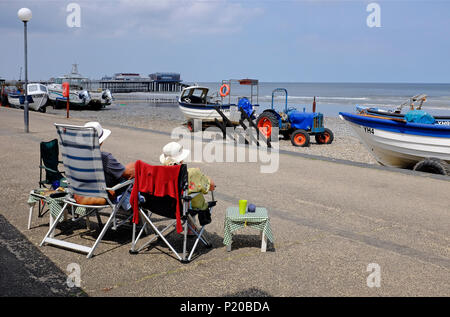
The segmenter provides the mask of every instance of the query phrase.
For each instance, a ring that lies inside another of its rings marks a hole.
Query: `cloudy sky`
[[[407,82],[450,83],[450,0],[384,0],[374,1],[352,0],[94,0],[65,1],[61,0],[0,0],[0,39],[2,43],[0,53],[0,77],[18,79],[23,60],[23,25],[17,18],[17,10],[26,6],[33,11],[33,19],[28,23],[29,55],[29,79],[46,79],[68,73],[73,63],[79,63],[79,72],[92,79],[120,72],[136,72],[145,75],[154,72],[179,72],[185,81],[218,81],[222,79],[244,77],[258,78],[262,81],[293,82]],[[80,6],[81,26],[72,28],[67,26],[67,5],[74,2]],[[367,5],[374,2],[379,5],[381,27],[369,27]]]

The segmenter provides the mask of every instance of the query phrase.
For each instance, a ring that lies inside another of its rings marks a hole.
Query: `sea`
[[[401,104],[408,101],[411,97],[425,93],[428,97],[422,109],[432,114],[439,115],[450,115],[450,84],[429,84],[407,83],[291,83],[259,82],[257,102],[255,96],[252,103],[260,103],[260,111],[271,107],[273,91],[277,88],[283,88],[287,90],[287,99],[288,107],[295,107],[301,111],[311,111],[314,97],[316,97],[316,111],[321,112],[326,116],[338,116],[338,112],[354,112],[356,106],[367,106],[388,109],[394,109]],[[232,95],[241,96],[250,96],[250,86],[236,84],[232,84],[231,89]],[[275,92],[273,101],[275,109],[283,109],[286,103],[285,92]],[[213,92],[217,91],[222,83],[200,82],[198,84],[210,88]]]
[[[445,115],[450,116],[450,84],[365,83],[303,83],[259,82],[258,89],[254,88],[252,103],[260,105],[257,109],[257,114],[272,106],[272,92],[278,88],[285,88],[288,96],[287,101],[289,109],[293,107],[301,111],[312,111],[313,98],[316,97],[316,111],[322,113],[327,117],[337,117],[340,112],[354,112],[357,106],[367,106],[388,109],[394,109],[404,102],[408,102],[411,97],[420,94],[426,94],[428,98],[422,109],[433,115]],[[100,120],[107,120],[130,123],[136,120],[151,120],[160,118],[171,121],[185,122],[184,116],[178,108],[177,103],[155,103],[150,101],[149,93],[131,93],[114,96],[113,104],[100,111],[74,111],[71,115],[82,118],[90,118],[94,116]],[[231,102],[236,104],[239,97],[251,97],[251,86],[246,85],[232,84],[231,89]],[[185,84],[196,84],[210,88],[209,94],[218,94],[222,82],[185,82]],[[274,96],[274,108],[281,111],[285,108],[286,101],[285,94],[276,92]],[[55,110],[47,109],[51,113],[63,113],[64,109]],[[406,112],[408,107],[403,108]]]

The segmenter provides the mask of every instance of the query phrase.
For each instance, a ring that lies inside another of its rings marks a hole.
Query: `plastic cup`
[[[52,188],[55,190],[60,187],[60,181],[58,180],[54,181],[52,184]]]
[[[239,213],[242,215],[246,213],[247,204],[247,200],[239,200]]]

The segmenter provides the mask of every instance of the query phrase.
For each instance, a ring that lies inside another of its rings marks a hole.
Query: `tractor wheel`
[[[310,137],[308,133],[305,130],[299,129],[293,132],[291,136],[291,141],[292,145],[299,147],[308,147],[310,143]]]
[[[272,131],[273,128],[277,128],[279,127],[279,123],[278,119],[274,113],[267,111],[262,112],[257,119],[257,126],[259,131],[268,139],[270,138]]]
[[[187,123],[187,128],[191,133],[194,132],[194,121],[192,120],[188,120]]]
[[[189,119],[187,122],[187,126],[188,130],[192,133],[199,131],[198,127],[195,127],[195,120],[193,119]],[[203,130],[203,124],[200,120],[201,128],[200,126],[200,131]]]
[[[434,174],[449,175],[450,177],[450,168],[449,164],[442,160],[435,158],[428,158],[426,159],[421,161],[416,164],[413,169],[414,171],[418,171],[430,173]]]
[[[315,135],[315,139],[318,144],[330,144],[332,143],[334,139],[334,135],[332,131],[330,129],[326,128],[325,127],[325,131],[322,133],[321,133]]]

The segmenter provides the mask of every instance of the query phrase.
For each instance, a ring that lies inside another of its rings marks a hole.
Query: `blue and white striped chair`
[[[120,201],[115,204],[109,199],[107,190],[116,191],[125,187],[127,191],[131,191],[134,180],[129,180],[110,188],[106,187],[103,167],[98,135],[95,129],[90,127],[55,124],[60,141],[60,146],[63,159],[70,196],[64,200],[64,204],[59,214],[50,224],[50,228],[40,245],[41,246],[45,243],[50,244],[86,253],[89,259],[110,226],[115,229],[122,224],[126,223],[128,218],[118,223],[117,212],[126,195],[122,195]],[[88,215],[94,212],[97,216],[97,219],[101,222],[99,212],[106,208],[111,208],[111,212],[107,214],[109,217],[100,234],[92,247],[89,247],[54,238],[54,231],[58,223],[68,207],[72,206],[72,220],[75,220],[74,207],[82,207],[91,211]],[[106,205],[83,205],[79,204],[72,198],[73,194],[89,197],[100,197],[106,200]]]

